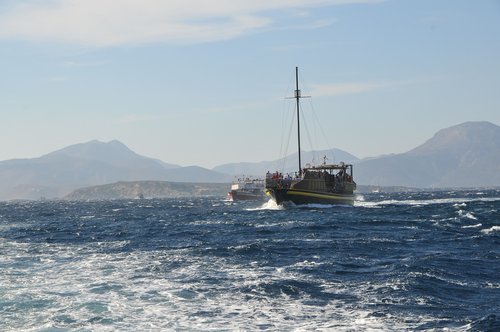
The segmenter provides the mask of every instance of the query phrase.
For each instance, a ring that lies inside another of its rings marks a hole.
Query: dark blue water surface
[[[313,206],[279,209],[270,202],[227,202],[217,197],[210,198],[83,202],[0,202],[0,331],[32,330],[52,331],[69,330],[142,330],[341,330],[356,331],[377,330],[390,331],[415,330],[500,331],[500,190],[385,194],[377,193],[359,196],[355,206]]]

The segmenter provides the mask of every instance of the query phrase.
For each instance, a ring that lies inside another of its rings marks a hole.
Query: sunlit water
[[[378,330],[396,331],[417,329],[491,331],[500,330],[500,191],[458,191],[403,194],[367,194],[359,197],[354,206],[314,206],[281,208],[270,202],[227,202],[219,198],[81,202],[30,202],[0,203],[0,331],[37,330],[47,331],[72,330],[126,331],[169,330],[341,330],[355,331]]]

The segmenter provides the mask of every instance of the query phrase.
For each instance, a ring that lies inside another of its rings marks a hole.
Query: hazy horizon
[[[314,97],[304,102],[304,116],[321,121],[323,133],[312,133],[325,138],[314,149],[338,148],[362,158],[409,151],[433,136],[438,130],[469,121],[487,121],[500,125],[500,96],[497,92],[500,82],[500,3],[494,0],[478,2],[462,1],[329,0],[325,1],[272,1],[245,3],[217,0],[208,4],[200,0],[162,2],[157,0],[131,1],[119,5],[111,0],[70,1],[66,0],[0,1],[0,47],[2,52],[0,102],[2,140],[0,144],[0,160],[37,157],[68,146],[97,139],[106,142],[116,139],[141,155],[184,166],[197,165],[208,168],[231,162],[275,160],[281,157],[284,118],[293,116],[293,104],[282,99],[293,94],[294,68],[299,67],[303,94]],[[296,145],[292,142],[286,152],[293,153]],[[306,141],[302,149],[311,150]]]

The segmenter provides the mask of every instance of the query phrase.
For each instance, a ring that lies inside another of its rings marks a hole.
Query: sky
[[[119,140],[137,153],[182,166],[197,165],[208,168],[232,162],[275,160],[295,150],[293,127],[294,102],[284,98],[293,95],[295,67],[299,67],[301,93],[312,97],[303,100],[303,138],[312,138],[302,144],[304,150],[338,148],[361,158],[409,151],[432,137],[438,130],[469,121],[489,121],[500,126],[500,0],[255,0],[249,1],[217,0],[0,0],[0,160],[37,157],[66,146],[96,139],[102,141]]]

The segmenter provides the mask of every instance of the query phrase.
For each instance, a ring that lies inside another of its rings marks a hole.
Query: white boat
[[[265,198],[265,180],[261,179],[256,179],[247,177],[245,178],[239,178],[232,183],[231,188],[227,195],[228,200],[236,201],[239,200],[261,200]]]

